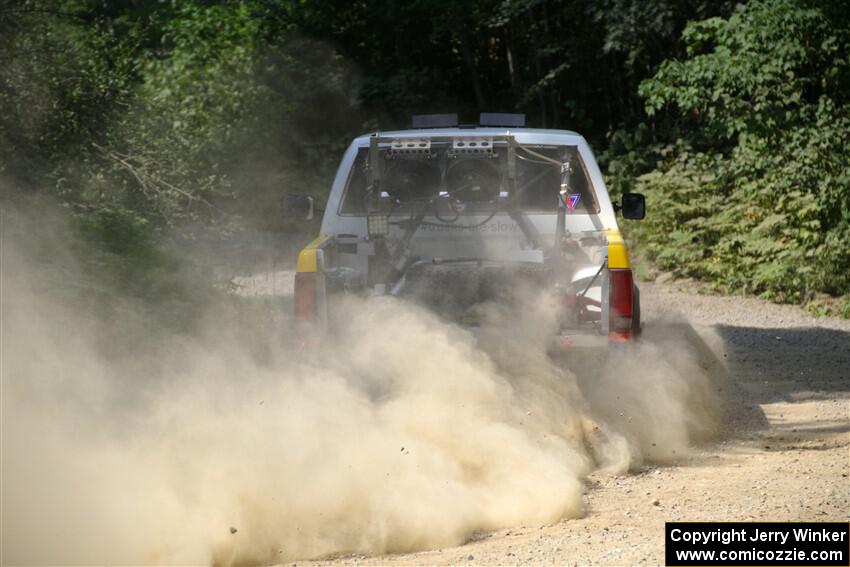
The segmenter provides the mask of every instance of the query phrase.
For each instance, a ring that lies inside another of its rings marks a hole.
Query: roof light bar
[[[458,126],[458,116],[455,112],[450,114],[438,114],[416,115],[412,116],[412,128],[416,129],[423,128],[433,128],[454,127]]]
[[[480,113],[479,124],[482,126],[494,126],[517,127],[524,127],[526,123],[526,119],[525,114],[515,113]]]

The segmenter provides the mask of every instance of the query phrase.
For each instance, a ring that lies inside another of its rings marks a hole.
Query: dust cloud
[[[76,299],[66,288],[85,280],[67,261],[57,275],[52,261],[16,236],[14,213],[4,212],[2,251],[2,556],[3,564],[114,563],[264,564],[344,554],[399,552],[461,544],[475,534],[519,525],[536,526],[582,515],[583,477],[598,469],[620,474],[645,461],[668,461],[684,454],[694,441],[710,434],[716,417],[711,376],[684,338],[649,337],[643,348],[605,369],[574,373],[545,354],[545,304],[517,323],[517,339],[492,347],[419,307],[393,299],[344,302],[346,325],[337,341],[320,352],[301,352],[279,335],[257,333],[243,317],[234,323],[229,312],[211,307],[200,330],[182,334],[158,329],[138,303],[104,294],[108,307]],[[247,344],[268,340],[263,357]]]

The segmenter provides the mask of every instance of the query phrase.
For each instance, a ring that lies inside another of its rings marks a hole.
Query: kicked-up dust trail
[[[77,281],[73,271],[45,280],[51,262],[37,261],[12,222],[4,222],[2,276],[2,562],[8,564],[85,563],[172,563],[262,564],[339,554],[400,552],[460,544],[477,533],[520,525],[542,525],[580,515],[583,476],[601,467],[619,473],[644,460],[672,460],[700,436],[710,434],[713,419],[711,378],[682,343],[663,349],[652,341],[609,370],[582,375],[552,362],[532,335],[499,352],[487,352],[465,331],[417,307],[394,300],[351,301],[339,340],[316,357],[278,341],[261,357],[245,345],[245,316],[236,325],[212,306],[203,329],[183,334],[160,332],[139,304],[109,295],[110,309],[73,299],[53,284]],[[250,340],[279,340],[254,333]]]

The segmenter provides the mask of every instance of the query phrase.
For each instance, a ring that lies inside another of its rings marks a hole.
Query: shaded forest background
[[[532,126],[571,129],[582,133],[596,150],[612,193],[635,189],[648,194],[648,221],[626,228],[638,246],[645,278],[663,273],[700,279],[724,292],[760,294],[778,301],[807,303],[813,311],[850,314],[850,15],[845,0],[753,0],[747,3],[685,0],[472,0],[399,2],[263,0],[217,1],[0,0],[0,185],[6,205],[48,199],[59,204],[74,226],[99,252],[97,266],[113,270],[133,291],[162,295],[192,261],[172,255],[175,242],[233,238],[245,230],[281,231],[280,198],[287,191],[325,196],[344,147],[356,133],[407,127],[411,113],[456,112],[471,123],[480,111],[524,112]]]

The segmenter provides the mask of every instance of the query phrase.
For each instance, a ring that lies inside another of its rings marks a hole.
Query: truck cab
[[[572,131],[491,125],[434,127],[365,134],[354,139],[343,156],[331,188],[318,237],[298,254],[295,279],[295,316],[304,333],[316,339],[329,336],[336,325],[334,303],[342,295],[392,296],[424,305],[444,319],[474,331],[510,326],[512,310],[524,309],[523,303],[544,296],[554,300],[559,319],[550,339],[556,349],[596,347],[631,341],[640,331],[638,292],[635,288],[628,252],[619,230],[616,213],[636,220],[644,217],[643,195],[627,193],[616,207],[610,199],[598,165],[584,137]]]

